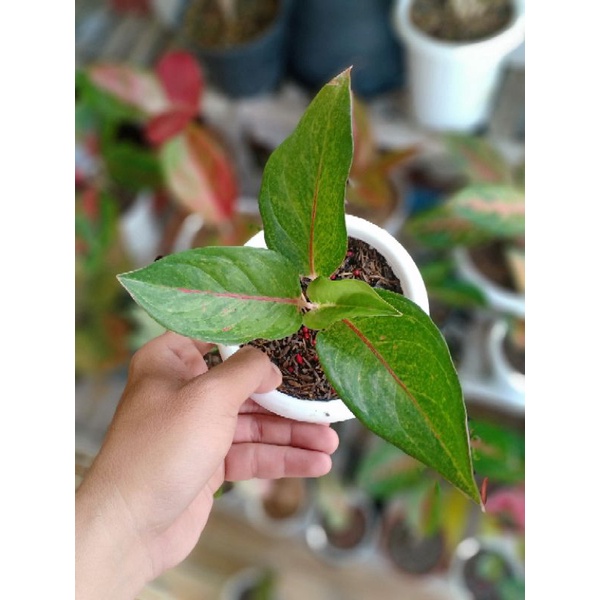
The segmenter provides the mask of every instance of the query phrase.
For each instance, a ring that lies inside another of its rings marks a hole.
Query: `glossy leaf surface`
[[[217,343],[238,344],[262,337],[278,339],[294,333],[301,326],[301,291],[297,273],[287,260],[271,250],[245,247],[208,247],[194,249],[167,256],[141,269],[120,275],[119,280],[137,303],[165,328],[187,336]]]
[[[326,375],[343,400],[360,421],[376,434],[437,471],[458,488],[479,503],[479,492],[473,477],[470,447],[466,423],[466,412],[460,384],[445,340],[428,316],[415,304],[402,296],[381,290],[376,292],[399,312],[395,315],[344,319],[317,335],[317,352]]]
[[[265,168],[259,198],[259,206],[264,225],[266,246],[281,253],[295,264],[300,274],[315,277],[319,275],[329,276],[343,260],[347,244],[344,210],[346,184],[352,160],[353,147],[351,117],[350,75],[348,70],[338,76],[322,88],[306,110],[295,130],[271,155]]]

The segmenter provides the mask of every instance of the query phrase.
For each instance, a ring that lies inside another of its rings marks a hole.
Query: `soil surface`
[[[327,521],[323,518],[323,526],[330,544],[341,549],[351,549],[358,545],[365,536],[367,529],[367,519],[364,510],[356,506],[349,507],[349,520],[345,527],[339,528],[334,528],[328,525]]]
[[[202,46],[215,48],[235,45],[251,41],[260,36],[274,21],[279,13],[281,0],[234,0],[227,2],[216,0],[196,0],[189,5],[184,17],[184,34],[186,38]],[[222,5],[229,5],[233,7],[232,18],[228,18],[222,9]]]
[[[305,505],[307,498],[306,481],[298,478],[282,478],[271,481],[272,488],[263,500],[263,506],[266,513],[273,519],[285,519],[294,516]]]
[[[503,348],[507,361],[514,369],[520,373],[525,374],[525,349],[514,342],[508,334],[503,341]]]
[[[390,527],[386,536],[385,547],[393,563],[403,571],[415,574],[422,574],[432,571],[440,562],[444,554],[445,546],[443,537],[440,533],[425,537],[417,537],[403,519],[397,519]]]
[[[479,270],[486,276],[495,283],[506,290],[516,291],[511,272],[506,259],[505,252],[505,245],[500,241],[494,241],[489,243],[469,248],[469,255]]]
[[[485,39],[504,29],[509,23],[513,13],[511,0],[490,0],[475,2],[471,0],[415,0],[411,13],[411,17],[414,24],[430,36],[439,39],[448,41],[463,42],[475,41]],[[469,18],[462,18],[455,12],[454,5],[473,6],[480,11]]]
[[[278,389],[282,392],[294,397],[307,400],[329,400],[337,398],[337,394],[327,379],[320,365],[315,346],[317,332],[302,326],[295,334],[279,340],[255,340],[248,344],[265,351],[282,372],[283,380],[282,384]],[[335,279],[361,279],[373,287],[385,289],[403,294],[400,282],[381,254],[371,246],[357,239],[349,238],[347,253],[343,263],[330,278]],[[303,281],[304,288],[309,281]]]

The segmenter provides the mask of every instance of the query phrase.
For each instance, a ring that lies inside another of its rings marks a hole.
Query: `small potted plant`
[[[524,280],[525,195],[523,181],[518,169],[514,168],[489,141],[479,136],[465,135],[446,135],[441,138],[447,153],[464,175],[465,184],[447,196],[434,207],[409,216],[404,223],[402,234],[410,238],[420,247],[428,249],[453,262],[456,273],[461,280],[479,289],[490,309],[501,314],[509,314],[522,319],[525,313]]]
[[[313,506],[313,488],[311,480],[303,478],[289,478],[285,477],[274,480],[264,480],[254,479],[247,481],[237,482],[235,486],[237,494],[243,503],[243,510],[250,523],[258,529],[277,536],[288,536],[298,534],[305,529],[309,521]]]
[[[396,0],[393,18],[395,28],[404,44],[408,59],[408,85],[414,117],[427,129],[471,133],[487,123],[501,79],[503,62],[507,55],[524,41],[524,3],[520,0]]]
[[[376,507],[370,496],[350,482],[343,481],[339,474],[333,471],[315,482],[314,508],[311,519],[305,530],[305,539],[310,549],[319,556],[337,565],[367,558],[375,553],[379,530],[379,515]]]
[[[303,390],[308,396],[284,394],[280,391],[252,396],[257,402],[282,415],[309,421],[331,422],[356,417],[370,430],[436,470],[478,504],[482,501],[473,475],[465,406],[461,386],[444,338],[427,313],[427,294],[415,264],[399,243],[384,230],[360,219],[345,216],[344,200],[353,151],[350,68],[333,79],[315,96],[292,134],[269,156],[258,201],[264,228],[260,235],[268,248],[257,247],[258,240],[241,247],[204,247],[166,256],[141,269],[121,274],[117,277],[136,302],[168,330],[217,343],[225,360],[243,344],[257,342],[280,367],[292,390]],[[392,278],[386,275],[386,263],[395,265],[400,293],[385,288]],[[320,399],[323,389],[334,393]],[[382,249],[371,253],[372,244]]]

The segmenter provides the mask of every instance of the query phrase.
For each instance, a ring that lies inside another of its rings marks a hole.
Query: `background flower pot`
[[[208,21],[206,10],[215,11],[216,2],[203,0],[190,2],[183,16],[185,42],[191,52],[195,54],[204,66],[209,80],[219,91],[232,98],[240,98],[269,93],[277,89],[285,73],[287,55],[288,21],[290,0],[278,0],[277,15],[260,34],[247,40],[224,45],[206,44],[195,30],[196,23],[200,25]],[[241,21],[247,21],[253,17],[249,12],[241,13]],[[250,8],[239,2],[239,7]],[[257,5],[261,2],[257,0],[253,3]]]
[[[335,75],[353,65],[352,82],[353,91],[360,96],[369,97],[402,86],[404,81],[404,67],[402,59],[402,47],[395,37],[389,18],[393,0],[325,0],[303,0],[295,2],[290,25],[290,47],[289,70],[292,77],[311,90],[319,88]]]
[[[516,290],[500,286],[478,268],[473,259],[468,248],[462,247],[458,247],[453,250],[453,254],[459,274],[466,280],[478,287],[484,295],[490,309],[499,313],[513,316],[519,318],[525,318],[525,295]]]
[[[525,400],[525,382],[524,363],[522,371],[515,367],[509,360],[507,354],[507,344],[509,341],[509,324],[506,319],[496,319],[490,327],[487,342],[489,356],[493,379],[500,388],[506,391],[506,394],[520,401],[524,404]]]
[[[312,514],[312,518],[305,530],[305,539],[310,549],[317,555],[327,561],[340,564],[358,560],[362,560],[374,554],[379,533],[379,516],[371,499],[359,489],[344,486],[342,493],[342,500],[347,511],[347,521],[336,524],[327,518],[327,514],[318,504]]]
[[[274,480],[260,480],[256,479],[235,484],[238,494],[243,500],[243,509],[248,520],[254,527],[271,535],[284,536],[297,535],[306,529],[313,511],[313,488],[311,480],[300,478],[282,478]]]
[[[427,293],[422,277],[415,263],[403,246],[387,231],[363,219],[350,215],[346,215],[346,221],[348,236],[359,239],[371,245],[383,255],[402,284],[404,295],[420,306],[426,312],[430,311]],[[341,399],[323,400],[304,400],[292,397],[275,390],[265,394],[253,394],[252,399],[265,408],[282,416],[297,420],[324,423],[332,423],[354,418],[354,416]],[[264,236],[262,230],[249,240],[246,245],[256,247],[265,247]],[[218,345],[219,351],[224,361],[239,349],[239,346],[230,346]]]
[[[485,125],[490,115],[495,94],[500,82],[504,59],[524,41],[524,8],[522,0],[515,0],[513,16],[507,27],[488,38],[471,42],[453,42],[435,39],[417,28],[409,15],[415,0],[397,0],[393,17],[395,28],[405,45],[408,61],[408,83],[412,110],[417,121],[427,128],[434,130],[474,131]]]
[[[267,567],[252,566],[244,568],[232,575],[225,583],[219,595],[219,600],[251,600],[254,598],[261,598],[265,600],[280,600],[281,596],[277,584],[277,574]]]
[[[524,567],[518,556],[518,552],[515,546],[515,541],[509,537],[499,536],[475,537],[464,539],[458,546],[452,558],[449,570],[449,578],[453,586],[474,600],[502,600],[508,598],[512,600],[518,600],[525,597],[524,588]]]
[[[429,534],[419,533],[411,524],[407,516],[407,509],[401,500],[389,502],[385,507],[382,522],[382,532],[380,542],[382,552],[389,564],[400,571],[414,575],[422,575],[442,568],[446,554],[446,541],[441,530],[437,530]]]

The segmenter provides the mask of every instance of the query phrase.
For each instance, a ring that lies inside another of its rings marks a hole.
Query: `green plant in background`
[[[122,288],[114,278],[114,271],[129,268],[131,264],[123,247],[118,224],[118,202],[105,193],[90,187],[76,193],[75,233],[76,239],[75,272],[76,293],[75,312],[76,373],[99,374],[107,370],[123,365],[129,357],[128,337],[134,327],[129,314],[129,304]]]
[[[365,492],[376,501],[385,505],[399,498],[406,507],[406,517],[411,528],[419,535],[425,536],[441,530],[449,547],[454,548],[466,535],[472,508],[463,495],[444,482],[435,471],[421,464],[412,457],[382,439],[372,437],[359,461],[354,478],[354,485]],[[524,517],[523,508],[520,504],[524,494],[525,466],[525,445],[524,432],[519,429],[494,422],[488,419],[469,419],[469,425],[472,438],[473,462],[477,481],[481,486],[486,478],[487,494],[486,514],[481,516],[478,526],[479,533],[492,534],[507,528],[517,535],[522,535],[524,530]]]
[[[404,224],[401,234],[423,249],[419,265],[431,296],[450,306],[476,307],[486,304],[482,291],[472,284],[461,279],[457,274],[452,249],[464,247],[473,249],[496,243],[500,246],[515,289],[524,290],[525,195],[524,190],[523,168],[513,169],[495,147],[488,141],[478,136],[454,134],[449,134],[442,137],[446,153],[467,181],[465,186],[444,198],[437,206],[410,215]]]
[[[345,257],[348,243],[344,211],[345,190],[353,154],[350,70],[334,78],[316,95],[292,134],[271,155],[264,171],[259,203],[268,248],[234,247],[203,247],[167,256],[143,268],[117,276],[136,302],[163,326],[180,334],[217,343],[237,345],[259,338],[279,339],[297,332],[302,325],[317,331],[316,348],[323,371],[346,405],[367,428],[442,474],[460,490],[479,504],[481,499],[474,477],[462,390],[444,338],[426,313],[417,305],[400,294],[373,288],[358,280],[333,281],[329,278]],[[309,283],[303,291],[301,280]]]

